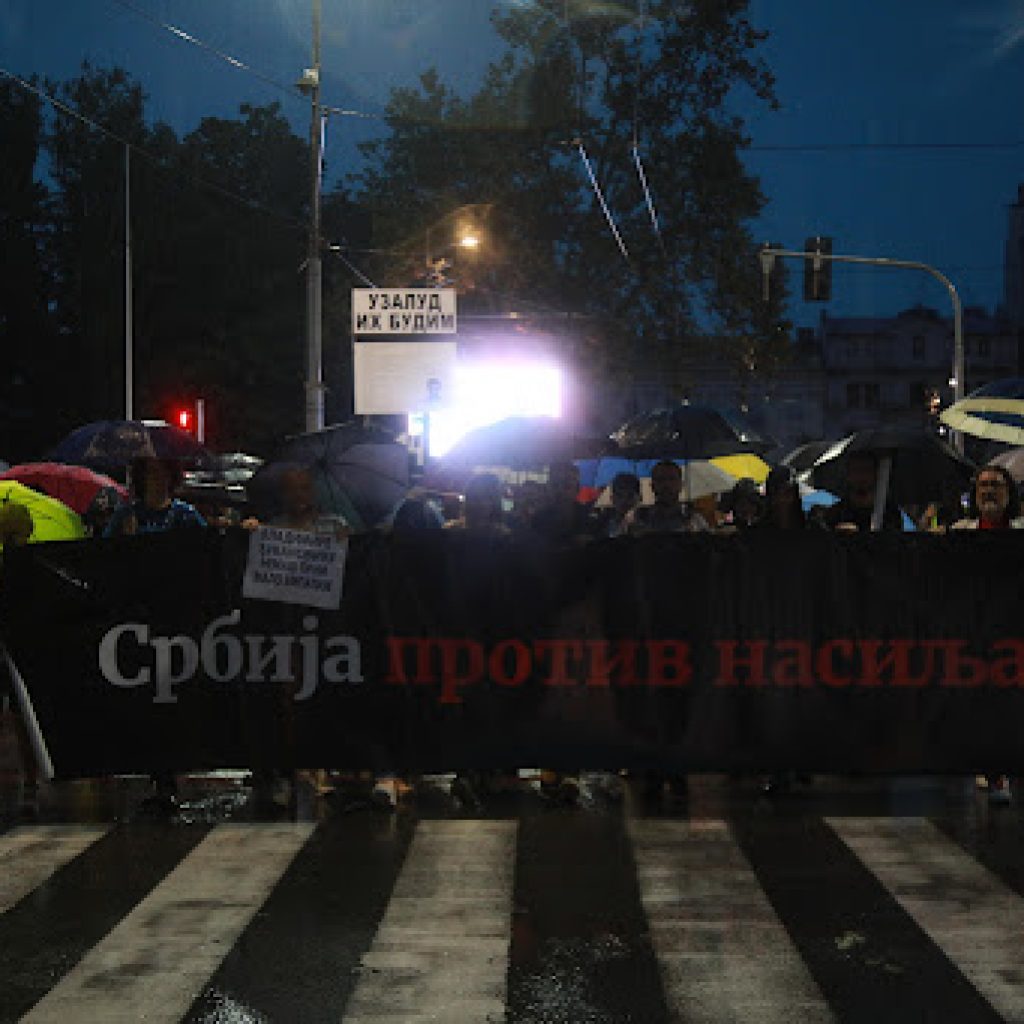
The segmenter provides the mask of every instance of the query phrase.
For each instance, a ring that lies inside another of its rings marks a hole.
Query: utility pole
[[[322,300],[321,227],[320,223],[322,176],[323,114],[320,102],[321,43],[321,22],[322,0],[312,0],[312,67],[306,70],[299,85],[309,92],[311,101],[310,147],[311,159],[311,179],[309,249],[307,263],[307,371],[305,387],[305,429],[310,432],[324,428],[324,388],[322,376]]]
[[[918,270],[926,272],[939,281],[946,289],[951,299],[953,312],[954,347],[951,384],[954,402],[960,401],[965,395],[965,368],[962,303],[958,292],[951,280],[935,268],[923,262],[895,259],[884,257],[869,257],[846,255],[835,255],[823,252],[802,252],[786,250],[770,246],[766,246],[760,250],[760,259],[765,282],[766,293],[775,258],[784,258],[834,262]],[[953,444],[961,455],[964,451],[964,435],[960,432],[953,432]]]
[[[133,410],[133,343],[132,268],[130,202],[131,185],[130,178],[130,146],[126,143],[124,148],[125,226],[125,398],[125,420],[134,419]]]

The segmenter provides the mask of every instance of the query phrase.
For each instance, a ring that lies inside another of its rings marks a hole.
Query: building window
[[[856,383],[848,383],[846,388],[847,400],[847,407],[852,409],[861,408],[861,386]]]
[[[877,409],[880,404],[880,385],[877,383],[868,383],[863,386],[864,396],[864,408]]]
[[[912,353],[915,360],[923,360],[925,356],[925,340],[924,336],[918,335],[913,337],[912,345],[913,345]]]

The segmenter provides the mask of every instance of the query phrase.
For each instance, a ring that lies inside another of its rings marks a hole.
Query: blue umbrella
[[[816,507],[830,507],[838,502],[839,498],[830,492],[822,490],[813,490],[801,495],[801,501],[804,512],[809,512]],[[916,527],[909,515],[901,509],[903,528],[904,532],[916,532]]]
[[[98,421],[78,428],[62,440],[49,454],[48,461],[84,466],[104,472],[116,471],[127,466],[136,458],[144,457],[177,460],[184,465],[205,466],[211,462],[211,455],[191,435],[162,421]]]

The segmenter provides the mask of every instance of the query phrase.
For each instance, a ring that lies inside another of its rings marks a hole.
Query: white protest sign
[[[243,597],[333,609],[339,608],[347,550],[347,540],[339,540],[331,533],[319,533],[270,527],[262,527],[254,531],[250,539],[249,556],[243,583]]]

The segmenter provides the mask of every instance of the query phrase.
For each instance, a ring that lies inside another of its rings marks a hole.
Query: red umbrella
[[[127,489],[111,478],[84,467],[50,462],[19,464],[0,474],[0,479],[12,479],[58,500],[80,515],[85,514],[101,491],[114,491],[122,501],[128,499]]]

